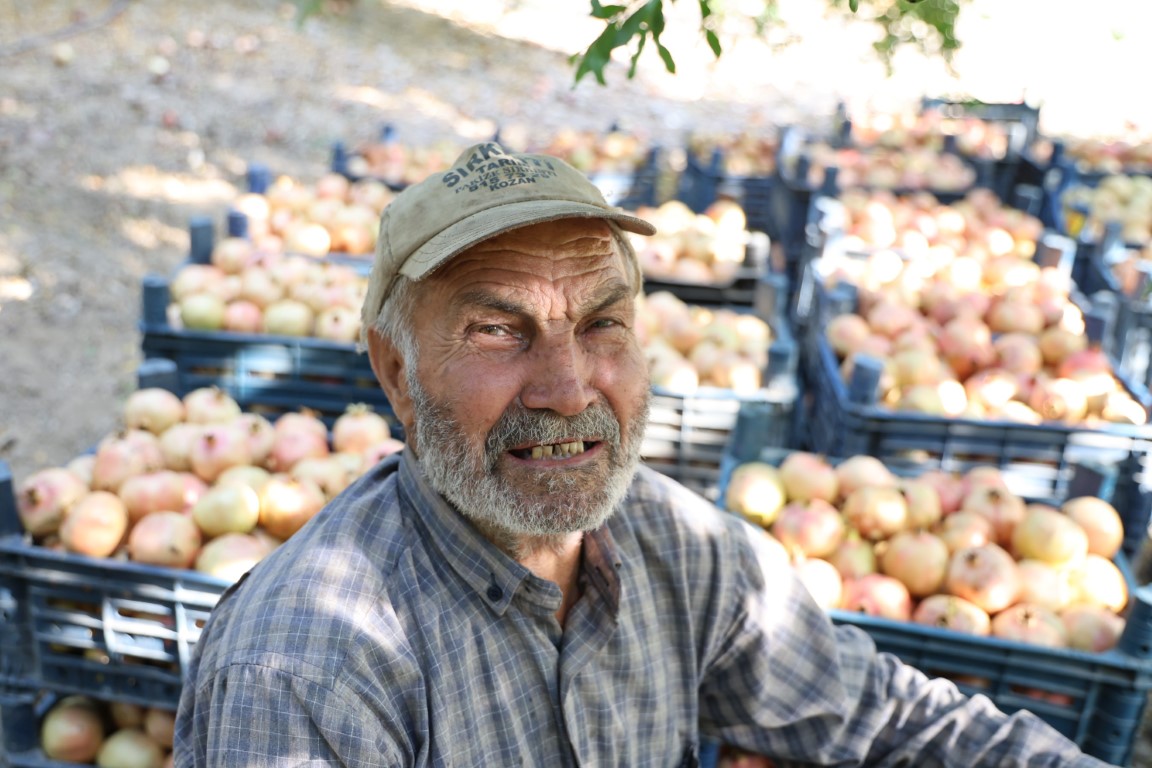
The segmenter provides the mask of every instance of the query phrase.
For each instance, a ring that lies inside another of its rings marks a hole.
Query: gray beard
[[[550,411],[526,409],[517,402],[508,408],[491,431],[481,452],[473,448],[445,405],[434,401],[411,375],[408,384],[413,402],[416,444],[421,466],[430,486],[505,551],[521,550],[530,538],[543,546],[566,534],[600,528],[625,497],[639,462],[639,453],[647,421],[649,397],[646,393],[640,414],[623,440],[619,422],[607,404],[600,401],[571,419]],[[510,447],[527,444],[548,444],[582,437],[595,438],[603,443],[604,459],[592,466],[536,474],[532,487],[514,483],[498,467]]]

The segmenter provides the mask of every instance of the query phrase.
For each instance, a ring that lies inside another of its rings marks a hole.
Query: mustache
[[[593,404],[577,415],[566,417],[549,410],[529,409],[518,403],[513,404],[502,415],[487,436],[485,450],[490,462],[510,449],[527,444],[544,444],[581,439],[603,441],[617,448],[620,444],[621,428],[616,416],[607,403],[599,402]]]

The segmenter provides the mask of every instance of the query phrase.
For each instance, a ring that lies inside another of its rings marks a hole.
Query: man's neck
[[[538,577],[555,583],[560,586],[563,595],[562,604],[556,615],[559,623],[563,626],[567,613],[580,597],[580,571],[583,548],[583,534],[578,532],[555,537],[548,537],[548,542],[522,542],[516,560]]]

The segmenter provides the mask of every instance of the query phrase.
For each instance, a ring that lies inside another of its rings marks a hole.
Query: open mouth
[[[555,459],[563,459],[581,454],[598,444],[596,441],[574,441],[540,445],[509,450],[511,454],[518,458],[528,460]]]

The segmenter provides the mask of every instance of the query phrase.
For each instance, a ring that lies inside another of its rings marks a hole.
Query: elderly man
[[[176,766],[696,766],[703,734],[773,758],[780,764],[953,766],[1100,765],[1031,714],[1007,715],[882,653],[858,629],[834,627],[756,529],[637,462],[649,395],[645,359],[635,334],[635,303],[642,277],[624,231],[651,234],[651,225],[610,206],[579,172],[553,157],[512,154],[490,142],[469,148],[446,172],[406,189],[385,211],[363,319],[371,364],[406,430],[408,447],[367,473],[221,599],[202,635],[180,705],[176,739]]]

